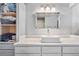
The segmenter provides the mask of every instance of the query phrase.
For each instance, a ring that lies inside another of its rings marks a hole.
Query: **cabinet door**
[[[0,52],[0,56],[14,56],[14,53],[3,53],[1,54]]]
[[[42,54],[42,56],[61,56],[61,54]]]
[[[41,54],[15,54],[15,56],[41,56]]]
[[[79,47],[77,46],[65,46],[67,47],[63,47],[63,53],[73,53],[78,54],[79,52]]]
[[[52,54],[56,53],[58,53],[56,54],[61,53],[61,47],[55,47],[51,46],[53,47],[47,46],[49,47],[42,47],[42,53],[46,54],[46,53],[50,54],[51,52]]]
[[[14,48],[13,44],[7,43],[2,43],[4,44],[0,44],[0,49],[14,49]]]
[[[15,53],[41,53],[41,48],[39,47],[15,47]]]
[[[0,56],[14,56],[14,50],[0,50]]]

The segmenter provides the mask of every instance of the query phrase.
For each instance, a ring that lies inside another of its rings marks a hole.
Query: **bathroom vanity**
[[[43,39],[41,39],[45,37],[33,37],[21,38],[19,42],[15,43],[15,56],[79,56],[79,39],[78,41],[79,37],[74,35],[70,35],[69,37],[65,36],[59,37],[61,36],[55,36],[57,35],[51,37],[53,38],[56,39],[54,38],[59,38],[60,42],[56,42],[58,41],[54,42],[56,41],[50,42],[46,41],[45,43],[44,41],[42,42]]]

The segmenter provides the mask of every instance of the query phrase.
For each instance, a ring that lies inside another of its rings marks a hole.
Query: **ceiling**
[[[51,4],[56,6],[57,7],[69,7],[69,3],[51,3]]]
[[[58,7],[69,7],[69,3],[25,3],[26,5],[29,4],[40,4],[45,5],[43,4],[48,5]]]

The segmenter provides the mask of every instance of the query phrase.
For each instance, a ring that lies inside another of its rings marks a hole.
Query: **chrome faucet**
[[[50,28],[47,28],[47,33],[50,34]]]

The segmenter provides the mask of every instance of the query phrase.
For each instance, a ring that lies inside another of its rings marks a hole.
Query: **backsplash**
[[[34,29],[36,30],[31,33],[26,35],[49,35],[47,34],[52,35],[67,35],[71,34],[71,31],[70,31],[66,29],[49,29],[49,33],[48,31],[47,27],[46,29]]]

